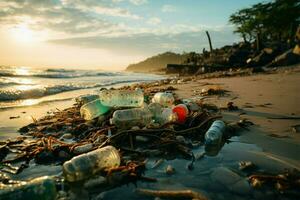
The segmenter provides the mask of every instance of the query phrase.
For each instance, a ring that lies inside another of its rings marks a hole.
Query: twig
[[[158,190],[140,189],[135,190],[140,194],[148,196],[158,197],[167,198],[177,198],[181,199],[186,198],[190,198],[196,200],[208,200],[208,198],[201,194],[197,192],[190,190],[179,190],[175,191],[167,190]]]
[[[300,119],[300,117],[286,116],[284,117],[266,117],[269,119],[277,119],[290,120],[295,120]]]

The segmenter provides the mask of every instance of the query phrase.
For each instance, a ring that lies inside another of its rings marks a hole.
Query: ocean
[[[97,93],[98,90],[103,87],[117,87],[126,84],[138,82],[145,82],[163,79],[163,76],[148,74],[121,72],[110,72],[99,70],[81,70],[59,69],[43,69],[24,67],[0,67],[0,110],[18,107],[31,106],[48,102],[68,100],[83,94],[93,93]]]

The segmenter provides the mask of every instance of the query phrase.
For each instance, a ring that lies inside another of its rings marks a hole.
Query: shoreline
[[[202,140],[196,139],[204,133],[209,124],[191,135],[172,135],[183,138],[188,148],[194,156],[193,160],[181,157],[179,149],[181,143],[174,143],[173,149],[157,149],[161,154],[157,155],[135,154],[141,152],[137,143],[130,149],[124,147],[120,144],[116,143],[122,156],[122,167],[126,167],[127,161],[140,162],[144,163],[146,171],[146,177],[157,181],[153,183],[138,181],[138,188],[147,188],[152,189],[163,188],[171,190],[185,189],[203,192],[212,199],[223,199],[216,195],[215,191],[218,190],[223,195],[252,199],[258,195],[265,196],[264,191],[256,190],[249,180],[250,175],[238,168],[242,162],[252,162],[255,167],[253,173],[280,174],[286,169],[300,171],[300,159],[298,155],[300,148],[300,134],[291,132],[290,125],[300,124],[300,110],[296,106],[300,99],[299,89],[300,75],[300,66],[284,70],[280,70],[265,74],[261,73],[244,76],[203,79],[199,77],[186,77],[143,83],[139,83],[123,86],[119,89],[130,89],[141,88],[145,90],[145,94],[150,96],[159,91],[172,91],[176,100],[191,98],[202,101],[198,110],[203,114],[204,103],[218,109],[210,109],[211,116],[223,116],[222,120],[235,131],[234,124],[241,119],[248,120],[254,124],[236,132],[228,133],[229,138],[224,137],[222,142],[217,149],[206,150]],[[47,115],[39,114],[42,119],[28,125],[22,118],[10,119],[10,123],[16,126],[17,120],[27,126],[22,128],[23,135],[18,133],[16,127],[7,132],[5,140],[13,134],[18,141],[17,136],[22,136],[20,140],[32,140],[37,146],[39,141],[49,141],[42,145],[47,145],[59,140],[71,149],[79,144],[79,147],[84,147],[86,141],[94,148],[98,148],[117,135],[123,132],[107,124],[109,120],[105,119],[105,125],[98,120],[87,122],[80,117],[79,110],[79,104],[74,106],[73,101],[68,105],[61,101],[61,106],[67,108],[62,112],[56,109],[50,114],[48,105],[39,105]],[[68,156],[76,156],[69,150],[64,154],[56,154],[53,149],[50,155],[41,153],[29,159],[38,159],[40,163],[30,162],[29,166],[20,173],[11,175],[11,179],[28,180],[45,175],[52,176],[62,176],[62,161],[47,163],[48,158],[69,160]],[[128,185],[107,189],[98,188],[96,192],[108,199],[118,199],[125,194],[127,199],[135,198],[136,194],[134,190],[130,190],[132,185]],[[78,190],[68,190],[68,195],[75,198],[88,199],[95,194],[85,188]],[[167,170],[170,166],[175,169],[175,174],[168,174]],[[293,117],[295,119],[271,119],[271,117]],[[229,109],[228,101],[233,102],[234,109]],[[166,136],[161,133],[158,137],[168,141]],[[143,133],[143,129],[132,130],[136,133]],[[111,128],[112,137],[107,130],[107,125]],[[174,157],[168,158],[168,153],[175,153]],[[209,94],[210,89],[214,89],[217,93]],[[277,196],[277,190],[268,191]],[[226,180],[236,180],[228,184]],[[4,116],[8,117],[11,112],[7,112]],[[37,110],[31,109],[33,113],[37,114]],[[159,131],[155,128],[148,131]],[[6,129],[0,128],[1,133]],[[24,114],[30,115],[28,110]],[[32,122],[31,116],[27,119]],[[57,149],[61,147],[58,142]],[[34,136],[34,140],[29,139]]]
[[[219,72],[195,76],[188,76],[173,78],[169,77],[160,81],[153,81],[145,83],[133,83],[120,85],[116,88],[140,87],[148,89],[157,89],[166,88],[171,86],[177,89],[174,92],[178,98],[189,98],[199,96],[201,90],[216,87],[224,89],[228,91],[225,96],[212,95],[204,98],[204,103],[212,103],[219,107],[224,107],[228,101],[233,101],[235,105],[242,109],[235,112],[222,112],[224,121],[232,121],[242,119],[247,119],[254,123],[249,132],[255,132],[255,136],[246,132],[239,137],[242,142],[248,142],[262,146],[268,152],[275,153],[298,160],[300,167],[300,160],[295,153],[290,153],[283,149],[288,148],[290,144],[294,150],[300,151],[300,134],[292,132],[291,126],[300,124],[300,120],[267,119],[271,117],[285,116],[289,115],[300,116],[300,108],[297,106],[300,101],[300,94],[297,93],[300,89],[300,72],[300,66],[293,66],[291,67],[279,68],[266,73],[257,73],[253,74],[251,71],[241,72],[228,77],[224,72]],[[0,128],[1,134],[0,139],[6,139],[10,137],[16,137],[20,134],[16,130],[32,122],[32,117],[38,119],[52,113],[50,107],[53,107],[52,112],[70,107],[75,103],[73,99],[65,101],[56,101],[34,106],[18,107],[2,111],[0,118],[2,122]],[[9,119],[10,116],[19,116],[21,118]],[[280,146],[284,146],[279,149],[273,147],[273,145]],[[264,142],[269,139],[274,142]],[[256,138],[258,135],[260,139]]]

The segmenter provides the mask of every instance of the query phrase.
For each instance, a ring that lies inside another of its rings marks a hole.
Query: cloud
[[[53,40],[49,41],[49,42],[57,44],[79,46],[89,48],[93,48],[108,49],[111,51],[125,55],[141,54],[141,52],[146,55],[151,55],[166,51],[173,51],[178,52],[187,51],[187,52],[191,51],[202,52],[203,48],[209,49],[207,38],[204,30],[191,31],[183,32],[172,33],[172,31],[163,33],[157,30],[153,30],[153,32],[148,31],[149,32],[143,32],[131,34],[127,34],[116,36],[118,37],[104,36],[82,37],[77,37],[65,39]],[[225,27],[221,30],[209,30],[212,40],[213,48],[217,48],[233,42],[231,41],[239,41],[238,37],[232,34],[232,29],[229,27]]]
[[[176,7],[175,6],[166,4],[167,5],[163,5],[162,10],[162,12],[175,12],[176,11]]]
[[[157,25],[161,23],[161,19],[157,17],[154,17],[150,18],[147,22],[148,24],[153,25]]]
[[[149,1],[146,0],[129,0],[132,4],[136,5],[140,5],[145,4]]]
[[[47,29],[58,32],[77,34],[96,32],[108,32],[117,29],[118,25],[107,20],[102,16],[107,16],[120,17],[134,19],[140,19],[140,17],[131,13],[127,10],[116,6],[116,2],[121,0],[108,1],[110,0],[63,0],[59,1],[47,0],[39,1],[41,0],[6,0],[0,2],[0,25],[15,25],[25,23],[31,28],[40,30]]]

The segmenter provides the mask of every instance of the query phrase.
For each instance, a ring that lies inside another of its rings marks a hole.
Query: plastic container
[[[142,90],[101,90],[99,94],[99,98],[102,104],[109,107],[142,107],[144,102],[144,95]]]
[[[164,125],[165,124],[177,122],[178,119],[177,114],[172,111],[172,109],[168,108],[163,108],[162,111],[161,115],[158,118],[156,122],[157,122],[161,125]]]
[[[210,128],[208,130],[205,134],[205,145],[219,145],[221,143],[223,135],[225,131],[225,124],[224,122],[220,120],[215,120],[217,121],[214,121]]]
[[[55,182],[51,177],[47,176],[43,176],[43,177],[36,178],[30,181],[17,183],[18,184],[8,185],[0,184],[0,199],[7,200],[19,200],[23,199],[38,200],[42,199],[47,200],[52,200],[56,199],[57,192],[56,189]]]
[[[76,98],[75,99],[76,102],[82,105],[86,104],[99,98],[99,95],[93,94],[95,95],[83,95]]]
[[[82,117],[86,120],[91,120],[104,114],[108,112],[110,109],[109,107],[105,106],[101,103],[99,99],[98,99],[96,100],[95,100],[83,105],[80,109],[80,113]]]
[[[111,146],[106,146],[106,147],[98,149],[95,150],[72,158],[72,159],[68,161],[63,164],[63,173],[65,177],[66,181],[73,182],[83,180],[90,177],[106,168],[116,167],[120,165],[120,158],[119,153],[115,147]]]
[[[158,103],[162,105],[163,106],[167,107],[173,105],[173,104],[175,100],[172,94],[172,93],[163,92],[159,92],[155,94],[152,100],[153,103]]]
[[[188,117],[189,111],[186,105],[184,104],[180,104],[176,105],[175,107],[173,107],[172,111],[177,114],[178,119],[177,122],[179,123],[183,123],[185,122],[187,117]]]
[[[149,109],[153,116],[153,119],[156,121],[161,115],[163,108],[161,104],[157,103],[150,103],[148,106]]]
[[[134,126],[143,126],[147,125],[152,122],[152,119],[153,115],[150,110],[146,107],[144,108],[135,108],[122,110],[118,110],[114,112],[112,117],[110,121],[111,123],[112,124],[118,127],[123,128],[128,128]]]

